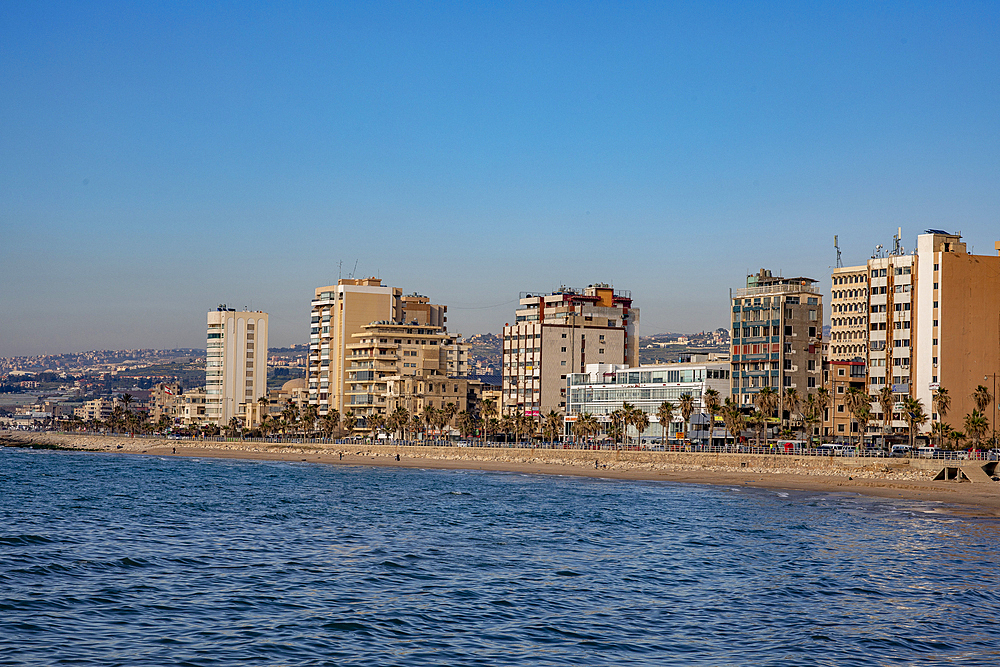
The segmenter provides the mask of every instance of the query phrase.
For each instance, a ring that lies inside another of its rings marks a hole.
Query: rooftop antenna
[[[338,263],[338,281],[343,278],[342,277],[342,265],[343,263],[341,259]]]
[[[355,277],[355,274],[358,262],[358,260],[357,258],[354,267],[349,277],[352,279]]]
[[[893,238],[893,248],[892,255],[899,255],[903,254],[903,250],[901,244],[901,227],[898,227],[897,233]]]
[[[834,246],[836,250],[837,259],[836,260],[836,268],[842,268],[843,266],[841,256],[841,251],[839,247],[838,237],[836,234],[834,237]]]

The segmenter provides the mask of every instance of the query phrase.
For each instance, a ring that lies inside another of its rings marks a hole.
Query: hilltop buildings
[[[502,409],[508,413],[535,416],[552,411],[566,413],[566,379],[569,374],[584,372],[588,363],[636,366],[638,344],[636,333],[640,310],[633,308],[630,292],[612,289],[608,284],[595,284],[582,289],[562,287],[547,295],[522,294],[513,324],[505,325],[503,333],[502,380]]]
[[[260,311],[236,311],[220,304],[217,310],[208,312],[207,323],[206,386],[205,417],[208,422],[225,426],[233,416],[244,417],[247,410],[246,406],[255,402],[266,393],[268,336],[268,314]]]

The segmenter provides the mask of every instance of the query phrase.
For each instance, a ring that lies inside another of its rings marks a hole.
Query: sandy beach
[[[894,459],[864,459],[693,453],[486,448],[424,447],[358,444],[322,445],[231,441],[221,442],[46,433],[0,432],[0,444],[7,446],[39,446],[76,450],[114,452],[142,455],[227,458],[361,466],[393,466],[407,468],[498,471],[531,474],[656,481],[857,494],[938,503],[941,509],[967,516],[1000,517],[1000,482],[994,482],[981,472],[981,462],[961,462],[961,467],[973,481],[933,480],[945,463],[926,460]]]

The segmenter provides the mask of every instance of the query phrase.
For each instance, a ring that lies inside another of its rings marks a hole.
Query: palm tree
[[[785,390],[783,399],[784,409],[788,411],[789,416],[788,423],[789,428],[791,429],[795,412],[799,411],[800,403],[800,398],[796,389],[791,387]]]
[[[850,387],[845,394],[844,399],[844,404],[847,410],[859,424],[859,431],[861,421],[858,415],[864,414],[866,425],[870,418],[870,404],[868,395],[856,387]],[[862,429],[861,433],[862,443],[863,443],[864,432]]]
[[[691,416],[694,411],[694,402],[695,400],[692,394],[688,393],[683,393],[679,398],[679,406],[681,415],[686,425],[686,436],[689,441],[691,438],[691,427],[690,420]]]
[[[754,430],[756,435],[756,445],[759,449],[762,432],[767,423],[767,415],[757,408],[754,411],[747,420]]]
[[[715,415],[719,413],[721,407],[719,393],[716,389],[709,388],[702,393],[702,404],[709,416],[707,443],[710,447],[712,444],[712,435],[714,428],[714,421]]]
[[[618,438],[622,433],[627,413],[623,407],[610,413],[611,425],[609,429],[609,434],[611,434],[616,448],[618,444]]]
[[[982,385],[978,385],[972,397],[979,411],[987,421],[987,429],[989,425],[995,417],[990,417],[987,409],[993,400],[993,397],[988,389]]]
[[[644,431],[648,429],[650,422],[648,414],[641,410],[636,410],[634,413],[631,421],[633,426],[637,431],[637,446],[641,444],[641,438]]]
[[[592,436],[599,432],[600,426],[595,416],[590,413],[581,413],[573,427],[575,436],[582,437],[586,441],[588,436]]]
[[[398,406],[389,417],[389,426],[394,430],[398,431],[400,439],[405,439],[405,430],[409,422],[409,412],[402,406]]]
[[[425,426],[425,432],[436,423],[437,411],[432,405],[426,405],[421,414],[422,421]]]
[[[259,408],[259,418],[261,425],[268,415],[269,399],[265,396],[261,396],[257,401]]]
[[[909,436],[911,451],[915,444],[915,432],[917,427],[926,423],[927,417],[922,402],[918,399],[911,397],[907,397],[904,401],[904,416],[909,428]]]
[[[938,415],[939,422],[943,422],[944,417],[946,417],[951,405],[951,399],[946,388],[940,387],[932,394],[932,408]]]
[[[993,399],[993,398],[988,388],[980,384],[973,393],[972,398],[976,405],[979,412],[985,414],[985,410]]]
[[[937,435],[938,448],[943,448],[943,441],[949,437],[952,429],[948,424],[940,421],[932,423],[931,430],[932,435]]]
[[[460,434],[464,438],[468,437],[474,432],[476,424],[475,416],[467,410],[463,410],[457,413],[457,424]]]
[[[318,416],[318,409],[316,405],[303,405],[300,411],[303,438],[306,437],[307,428],[309,432],[315,431],[315,423]]]
[[[340,426],[340,415],[338,410],[331,408],[320,420],[322,429],[326,438],[330,439],[332,435]]]
[[[441,411],[441,422],[440,429],[442,430],[450,425],[458,411],[458,406],[452,402],[448,402]]]
[[[661,429],[661,441],[663,445],[667,444],[670,423],[672,422],[676,407],[671,403],[666,401],[661,403],[657,411],[657,416]],[[689,397],[691,394],[684,394]]]
[[[242,434],[242,423],[238,417],[234,416],[229,421],[227,430],[230,437],[235,437]]]
[[[559,435],[563,422],[561,414],[551,409],[550,412],[546,415],[543,426],[543,432],[549,436],[550,447],[553,443],[555,438]]]
[[[872,415],[871,408],[871,404],[866,401],[860,403],[852,413],[858,424],[859,430],[859,439],[858,448],[861,449],[864,447],[864,439],[866,432],[868,423],[870,422]],[[862,396],[867,396],[862,393]]]
[[[883,429],[883,443],[886,444],[886,439],[889,433],[895,399],[891,387],[887,385],[881,388],[877,395],[877,400],[882,411]]]
[[[628,445],[628,427],[632,425],[636,414],[637,409],[631,404],[627,402],[624,402],[621,409],[623,413],[621,428],[624,435],[624,444]]]
[[[354,431],[358,421],[352,409],[348,409],[344,414],[343,420],[343,426],[348,433],[348,437],[353,436]]]
[[[367,423],[370,430],[370,434],[373,440],[377,440],[379,433],[385,428],[386,419],[382,414],[374,413],[367,417]]]
[[[727,429],[734,439],[734,444],[736,444],[741,433],[745,427],[745,417],[738,403],[731,397],[725,399],[725,403],[721,410],[722,416]]]
[[[480,403],[479,413],[482,419],[484,430],[483,429],[484,436],[488,436],[490,433],[490,429],[493,425],[493,421],[496,416],[496,406],[493,399],[483,399]]]
[[[989,427],[989,422],[983,413],[979,410],[974,409],[971,413],[967,414],[964,421],[964,425],[966,433],[973,438],[973,447],[978,449],[980,440],[985,434]]]
[[[754,397],[754,405],[761,414],[763,418],[763,425],[766,426],[767,420],[773,413],[778,406],[780,397],[771,387],[763,387]],[[758,435],[758,447],[760,437]]]
[[[952,442],[952,449],[958,449],[960,444],[963,442],[966,436],[962,431],[955,430],[951,430],[948,435],[949,438]]]

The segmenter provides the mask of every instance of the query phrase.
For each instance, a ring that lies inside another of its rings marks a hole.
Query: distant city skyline
[[[310,299],[316,286],[335,284],[339,276],[374,277],[448,306],[449,332],[498,333],[512,320],[518,293],[606,282],[629,292],[642,313],[639,335],[727,328],[730,291],[759,269],[816,279],[827,298],[837,233],[845,265],[862,264],[901,227],[907,252],[926,228],[962,233],[971,253],[990,254],[1000,237],[1000,137],[995,114],[1000,105],[1000,7],[995,3],[718,4],[612,3],[297,4],[292,6],[9,3],[0,17],[0,109],[6,130],[0,134],[0,356],[204,345],[206,313],[220,303],[268,311],[273,347],[308,341]]]

